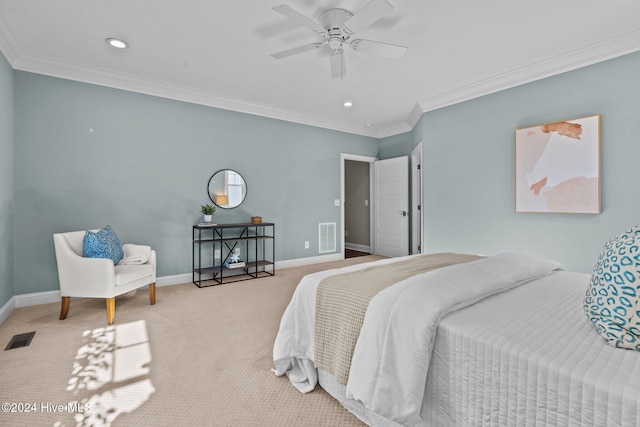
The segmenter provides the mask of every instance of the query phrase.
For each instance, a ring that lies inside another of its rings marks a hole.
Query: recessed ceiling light
[[[110,45],[116,48],[120,49],[124,49],[128,47],[128,45],[125,41],[115,38],[107,38],[105,41]]]
[[[364,125],[367,127],[372,127],[373,125],[373,123],[369,122],[368,122]]]
[[[350,101],[345,101],[343,105],[347,108],[352,107],[353,103]]]

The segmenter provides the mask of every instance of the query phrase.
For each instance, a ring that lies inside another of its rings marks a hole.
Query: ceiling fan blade
[[[281,14],[295,22],[316,32],[326,32],[325,28],[324,28],[314,21],[304,15],[300,13],[285,4],[273,7],[273,10]]]
[[[371,0],[358,11],[346,22],[345,27],[351,34],[355,33],[369,26],[393,10],[393,6],[386,0]]]
[[[343,79],[346,75],[346,66],[345,62],[344,53],[342,49],[336,49],[331,52],[330,56],[331,70],[332,78],[338,78]]]
[[[396,59],[401,59],[408,50],[407,46],[403,46],[367,40],[357,39],[351,42],[351,45],[354,50],[374,54]]]
[[[279,59],[300,53],[318,48],[326,44],[327,43],[311,43],[309,44],[303,45],[278,52],[274,53],[270,55],[274,58]]]

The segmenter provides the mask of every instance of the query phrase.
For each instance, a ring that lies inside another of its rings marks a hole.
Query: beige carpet
[[[0,327],[0,403],[8,402],[0,412],[0,425],[5,426],[303,426],[359,426],[364,425],[319,387],[314,392],[303,395],[293,388],[286,377],[277,377],[271,372],[273,344],[281,316],[300,278],[311,272],[379,259],[373,255],[341,261],[280,270],[272,277],[200,289],[191,283],[157,288],[157,305],[150,307],[146,289],[140,290],[132,297],[117,298],[115,323],[110,327],[106,325],[105,303],[101,300],[73,299],[67,320],[58,321],[59,303],[16,309]],[[2,351],[13,335],[37,331],[29,347]]]

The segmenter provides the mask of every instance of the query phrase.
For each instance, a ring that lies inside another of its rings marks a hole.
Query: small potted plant
[[[213,214],[215,211],[215,207],[212,205],[201,205],[201,212],[204,216],[204,223],[208,223],[212,222],[212,218]]]

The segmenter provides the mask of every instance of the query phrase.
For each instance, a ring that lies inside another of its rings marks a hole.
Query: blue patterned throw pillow
[[[89,258],[110,258],[116,265],[124,256],[122,246],[117,236],[110,226],[108,226],[96,232],[87,231],[83,241],[83,256]]]
[[[599,333],[606,339],[608,344],[615,347],[631,349],[640,351],[640,224],[626,232],[614,237],[605,243],[594,269],[584,301],[584,308],[588,317],[595,325]]]

